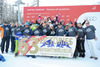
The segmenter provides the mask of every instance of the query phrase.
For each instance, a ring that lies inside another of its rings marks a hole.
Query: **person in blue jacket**
[[[23,28],[22,32],[24,36],[30,36],[31,34],[31,30],[29,26],[29,23],[25,23],[25,27]]]
[[[38,24],[35,24],[36,28],[36,29],[32,31],[31,29],[31,36],[42,36],[42,32],[41,29],[40,29]],[[36,56],[34,55],[28,55],[32,57],[32,58],[36,58]]]
[[[36,26],[36,29],[34,30],[32,35],[35,36],[42,36],[42,32],[41,29],[40,29],[38,24],[34,25]]]
[[[19,55],[18,54],[18,41],[19,37],[23,35],[22,33],[23,27],[20,26],[19,23],[16,23],[15,34],[15,46],[16,44],[15,49],[15,56]]]
[[[8,22],[4,22],[4,26],[1,27],[4,29],[4,33],[1,44],[1,52],[4,53],[5,45],[5,41],[6,43],[6,51],[5,49],[6,53],[8,53],[9,45],[10,38],[11,30],[7,23]]]

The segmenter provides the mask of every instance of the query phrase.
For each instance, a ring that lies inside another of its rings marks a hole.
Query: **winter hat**
[[[56,19],[56,17],[53,18]]]
[[[47,21],[50,23],[51,23],[51,20]]]
[[[40,14],[39,17],[41,16]]]
[[[7,22],[3,22],[6,24],[7,24]]]
[[[69,24],[66,24],[66,26],[69,26]]]
[[[71,22],[70,20],[69,24],[73,24],[72,20]]]
[[[58,17],[58,15],[55,16]]]
[[[40,26],[37,24],[35,24],[35,26]]]
[[[44,19],[47,19],[47,17],[44,17]]]
[[[41,21],[41,19],[37,20],[40,21]]]
[[[65,22],[64,18],[62,21],[63,22]]]
[[[27,22],[24,24],[29,26],[29,23]]]
[[[53,28],[53,24],[50,24],[50,28],[52,26]]]

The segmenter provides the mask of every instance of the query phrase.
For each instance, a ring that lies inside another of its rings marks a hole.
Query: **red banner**
[[[71,20],[73,22],[75,18],[78,19],[80,15],[81,15],[88,12],[100,12],[100,5],[85,5],[81,6],[57,6],[43,7],[24,7],[24,24],[25,22],[25,21],[30,20],[33,22],[36,22],[34,21],[39,19],[39,15],[41,15],[41,20],[43,20],[45,16],[46,17],[51,17],[52,20],[55,16],[56,17],[57,14],[58,16],[61,15],[60,21],[61,20],[65,20],[65,24],[69,22]]]

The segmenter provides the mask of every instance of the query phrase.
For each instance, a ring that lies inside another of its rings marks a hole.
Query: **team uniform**
[[[56,35],[58,36],[62,36],[66,35],[66,30],[63,28],[58,28],[56,31]]]
[[[30,27],[25,27],[24,29],[23,27],[22,34],[25,36],[30,36],[31,35],[31,31]]]
[[[85,57],[85,49],[84,45],[85,37],[83,37],[85,33],[85,29],[81,27],[82,28],[77,27],[79,35],[78,34],[77,43],[78,50],[80,57]],[[82,38],[82,40],[79,39]]]
[[[49,35],[49,31],[48,27],[44,28],[43,26],[42,30],[42,34],[48,36]]]
[[[75,22],[75,26],[78,30],[79,34],[77,40],[77,44],[79,55],[79,57],[85,57],[85,49],[84,45],[85,39],[84,35],[85,33],[85,29],[81,27],[81,28],[77,26],[77,22]],[[82,26],[85,24],[86,20],[84,20],[84,23],[83,21]],[[79,39],[82,38],[82,40]]]
[[[86,36],[86,40],[89,47],[90,53],[92,57],[96,57],[96,47],[95,34],[95,30],[96,30],[94,26],[92,25],[89,26],[85,28]]]
[[[41,29],[38,28],[34,30],[32,35],[37,36],[42,36],[42,32]]]
[[[55,30],[59,29],[58,28],[58,24],[55,24],[54,27]]]
[[[72,26],[72,28],[71,26],[68,30],[68,35],[74,37],[78,35],[78,31],[77,28]],[[74,53],[74,57],[75,59],[78,55],[78,50],[77,49],[78,47],[76,43],[76,48]]]
[[[76,36],[78,31],[77,28],[72,26],[72,28],[71,26],[68,30],[68,35],[71,36],[75,37]]]
[[[61,25],[63,26],[61,27],[65,29],[66,26],[65,25]]]
[[[22,30],[23,28],[19,26],[15,28],[15,46],[16,44],[15,49],[15,55],[18,54],[18,37],[16,36],[20,36],[19,37],[23,35],[22,32]]]
[[[50,33],[49,36],[55,36],[56,34],[55,30],[50,29]]]

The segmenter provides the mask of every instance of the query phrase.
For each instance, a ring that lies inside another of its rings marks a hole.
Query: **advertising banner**
[[[100,5],[80,5],[78,6],[54,6],[40,7],[24,7],[24,24],[25,22],[25,21],[30,20],[33,22],[35,22],[35,21],[40,19],[43,20],[45,16],[46,17],[50,17],[52,20],[55,16],[56,17],[57,14],[60,19],[59,21],[61,20],[65,20],[65,24],[69,23],[69,21],[75,22],[74,21],[75,17],[77,19],[82,15],[85,13],[92,12],[100,12]],[[86,17],[82,18],[83,19],[88,18],[89,20],[93,20],[96,18],[94,16],[90,17],[84,16]],[[40,14],[40,18],[39,16]],[[83,22],[82,20],[81,22]]]
[[[74,37],[70,37],[56,36],[29,36],[27,37],[23,36],[19,38],[19,39],[18,54],[21,55],[33,55],[48,56],[55,56],[60,57],[58,56],[63,57],[68,57],[72,58],[73,57],[76,46],[76,38]]]

